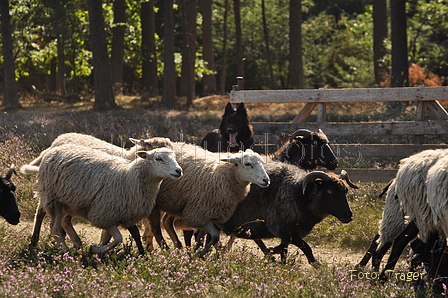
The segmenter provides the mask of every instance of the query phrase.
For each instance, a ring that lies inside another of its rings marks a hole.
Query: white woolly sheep
[[[118,229],[118,225],[129,227],[134,225],[141,219],[149,215],[155,204],[155,199],[161,183],[164,178],[173,178],[169,180],[176,180],[182,176],[182,170],[176,161],[172,150],[165,148],[161,148],[150,151],[137,151],[138,159],[131,161],[118,157],[111,158],[111,154],[77,145],[63,145],[46,151],[41,162],[40,168],[35,167],[38,171],[38,194],[42,208],[52,216],[54,237],[64,251],[68,249],[64,239],[62,224],[70,238],[74,241],[75,247],[79,248],[78,237],[71,226],[65,226],[66,222],[62,222],[63,215],[78,216],[88,220],[92,225],[105,230],[113,237],[114,241],[109,244],[104,243],[100,246],[92,246],[92,253],[103,254],[113,248],[122,241],[122,236]]]
[[[25,173],[33,172],[33,166],[39,166],[43,157],[49,149],[63,145],[70,144],[82,146],[103,151],[114,156],[119,156],[129,160],[133,160],[137,157],[136,152],[139,150],[149,151],[156,148],[165,147],[173,149],[170,139],[161,137],[156,137],[149,139],[139,139],[129,138],[130,141],[135,144],[131,149],[127,150],[102,140],[89,135],[77,133],[66,133],[58,136],[52,143],[50,147],[45,150],[35,159],[28,165],[25,165],[20,168],[20,172]],[[35,247],[37,244],[39,239],[42,222],[46,214],[45,210],[39,206],[37,207],[35,218],[33,232],[31,239],[31,247]],[[140,239],[140,235],[137,227],[130,227],[129,231],[135,240],[140,254],[144,254],[143,246]],[[70,217],[64,219],[66,225],[70,224]]]
[[[277,161],[295,165],[301,169],[309,171],[313,170],[318,166],[322,166],[327,168],[333,170],[337,167],[338,161],[330,146],[328,138],[322,130],[314,132],[307,129],[300,129],[295,131],[279,150],[270,155],[266,156],[266,163]],[[192,230],[186,230],[187,227],[180,220],[168,215],[163,217],[162,221],[165,228],[168,231],[170,230],[169,225],[175,224],[176,228],[183,229],[185,243],[186,247],[191,245]],[[168,232],[170,236],[176,248],[181,248],[182,244],[176,234]],[[152,239],[147,237],[145,241],[150,250],[152,247]],[[264,245],[261,239],[256,243],[263,249]],[[197,234],[203,236],[203,230]]]
[[[395,244],[391,254],[384,270],[389,270],[394,267],[399,256],[407,243],[414,238],[420,230],[423,242],[426,242],[429,235],[435,228],[432,222],[432,218],[431,211],[427,202],[427,187],[426,182],[428,170],[436,163],[438,159],[448,154],[447,150],[438,149],[436,150],[426,150],[401,160],[398,172],[395,179],[390,185],[387,193],[385,207],[379,233],[374,239],[368,252],[359,265],[365,265],[368,260],[369,253],[373,254],[372,264],[377,270],[381,260],[386,251],[391,247],[393,240],[403,234],[404,239]]]
[[[129,160],[134,160],[136,157],[136,152],[139,150],[150,150],[161,147],[167,147],[172,149],[171,141],[167,138],[158,137],[144,140],[139,139],[129,138],[130,141],[136,145],[128,150],[97,138],[89,135],[78,133],[65,133],[58,136],[52,143],[50,147],[43,151],[41,153],[36,159],[29,163],[30,166],[39,166],[44,155],[45,155],[46,151],[52,148],[67,144],[71,144],[99,150],[106,152],[114,156],[119,156]],[[21,168],[21,171],[26,171],[26,166]]]
[[[438,227],[440,231],[445,238],[448,238],[448,156],[445,156],[437,161],[429,170],[427,176],[427,196],[428,202],[432,212],[432,221],[434,226]]]
[[[156,202],[157,206],[149,218],[149,227],[147,222],[143,221],[145,228],[144,239],[150,235],[150,227],[160,246],[165,246],[160,227],[160,213],[157,208],[177,217],[181,217],[187,226],[206,230],[211,236],[211,240],[198,255],[202,256],[210,250],[211,246],[218,242],[220,233],[213,223],[223,223],[229,219],[239,202],[243,200],[249,191],[251,182],[263,187],[267,187],[270,181],[262,164],[262,158],[251,150],[230,155],[221,153],[213,153],[193,145],[181,143],[174,143],[177,158],[183,169],[184,173],[183,179],[176,183],[166,180],[162,183]]]

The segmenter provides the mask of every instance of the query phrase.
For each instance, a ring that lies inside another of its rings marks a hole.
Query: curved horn
[[[359,187],[353,184],[349,178],[349,176],[347,172],[348,171],[342,170],[340,176],[340,178],[345,180],[349,186],[355,189],[358,189]]]
[[[307,184],[312,180],[315,180],[316,178],[320,178],[328,180],[328,179],[332,179],[329,175],[324,172],[320,171],[315,171],[310,173],[305,176],[302,182],[302,186],[303,194],[305,194]]]
[[[291,136],[289,140],[291,143],[293,139],[298,136],[302,136],[307,137],[311,135],[312,133],[313,132],[307,129],[298,129],[300,130],[296,130]]]
[[[8,172],[5,177],[6,180],[10,180],[12,176],[13,173],[17,173],[16,172],[14,168],[14,164],[12,165],[11,166]]]

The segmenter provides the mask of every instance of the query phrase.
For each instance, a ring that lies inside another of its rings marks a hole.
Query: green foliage
[[[311,0],[302,2],[303,20],[302,30],[303,42],[303,58],[306,88],[330,87],[339,88],[369,87],[375,84],[373,76],[373,32],[372,1],[348,1]],[[11,17],[17,77],[36,76],[41,80],[50,74],[57,52],[58,45],[64,47],[66,76],[68,80],[67,86],[70,92],[77,94],[91,90],[92,61],[86,0],[13,0],[11,4]],[[409,63],[419,63],[427,72],[431,71],[439,76],[448,77],[448,24],[447,15],[448,0],[433,1],[425,0],[408,1],[408,9]],[[246,0],[241,2],[243,53],[245,60],[245,86],[249,89],[267,89],[270,83],[261,17],[261,0]],[[287,88],[289,49],[289,1],[266,0],[266,13],[274,75],[278,88]],[[141,63],[141,18],[140,13],[141,1],[127,0],[124,66],[124,83],[130,87],[137,87],[142,74]],[[213,1],[213,37],[218,79],[222,71],[224,0]],[[225,90],[229,90],[235,82],[236,73],[235,42],[235,27],[233,11],[233,2],[229,1],[227,53],[227,73]],[[156,43],[159,78],[163,78],[163,1],[155,1]],[[180,1],[175,1],[175,37],[177,74],[181,74],[182,19]],[[202,75],[209,72],[202,56],[201,15],[198,14],[197,22],[198,42],[196,61],[196,79],[200,87]],[[109,0],[103,4],[109,45],[113,24],[113,1]],[[390,68],[390,41],[386,39],[387,53],[383,63]]]
[[[347,225],[330,216],[316,226],[306,239],[322,265],[315,268],[309,265],[300,249],[290,246],[286,265],[263,257],[260,251],[249,241],[239,239],[229,254],[214,250],[203,259],[186,249],[156,250],[139,257],[132,241],[125,236],[124,243],[100,259],[90,254],[90,247],[97,239],[100,231],[75,221],[75,226],[84,244],[80,251],[71,250],[63,255],[55,245],[49,232],[48,221],[44,222],[37,249],[29,247],[33,216],[38,201],[33,197],[36,176],[19,174],[13,178],[17,186],[16,194],[22,214],[21,223],[13,227],[0,218],[0,297],[7,297],[264,297],[394,297],[409,297],[414,295],[413,282],[393,280],[381,284],[371,280],[353,277],[353,271],[377,229],[385,199],[375,198],[386,184],[380,183],[359,183],[360,189],[349,191],[349,202],[355,219]],[[197,144],[205,133],[218,125],[224,101],[220,101],[216,104],[202,100],[197,103],[197,110],[192,112],[159,110],[157,102],[123,110],[95,112],[81,106],[47,105],[40,108],[33,107],[13,113],[3,113],[0,119],[0,169],[2,173],[13,163],[17,166],[27,163],[33,159],[61,133],[72,132],[87,133],[119,145],[123,143],[129,148],[128,137],[143,138],[155,136],[165,136],[176,142],[181,139]],[[257,119],[266,120],[266,106],[262,106],[257,114],[251,112]],[[395,272],[408,272],[408,264],[401,262]],[[286,107],[275,112],[276,106],[269,114],[289,113]],[[267,245],[277,245],[279,239],[275,239]]]

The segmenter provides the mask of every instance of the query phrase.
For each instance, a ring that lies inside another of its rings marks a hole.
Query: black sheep
[[[7,222],[13,225],[17,225],[20,221],[20,212],[18,208],[16,198],[14,193],[16,189],[15,185],[12,181],[12,174],[15,173],[14,167],[12,166],[4,177],[0,177],[0,215],[5,218]]]
[[[266,164],[265,168],[271,178],[271,184],[266,190],[253,185],[246,199],[239,204],[230,220],[220,227],[224,232],[235,237],[255,240],[265,253],[280,253],[285,261],[287,245],[291,243],[300,248],[305,254],[309,263],[315,263],[316,261],[309,246],[302,238],[308,235],[314,226],[330,214],[336,217],[343,223],[349,223],[352,219],[352,213],[347,201],[348,184],[356,188],[349,180],[344,170],[339,176],[333,173],[326,173],[318,171],[308,172],[287,164],[274,162]],[[267,249],[260,240],[274,237],[282,239],[282,244],[272,250]]]

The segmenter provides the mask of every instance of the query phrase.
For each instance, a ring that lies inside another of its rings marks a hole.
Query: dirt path
[[[360,251],[356,251],[345,248],[321,246],[317,246],[309,243],[316,258],[320,261],[329,265],[334,264],[350,264],[354,266],[360,261],[363,256],[364,252]],[[75,230],[76,230],[85,244],[92,245],[99,243],[100,234],[100,230],[88,224],[79,222],[74,224]],[[259,256],[263,256],[261,251],[252,240],[238,239],[234,242],[233,249],[250,249]],[[303,253],[303,252],[294,246],[289,246],[288,255],[295,258],[295,260],[301,264],[307,264],[306,258]],[[24,229],[27,234],[31,235],[32,232],[33,222],[29,221],[19,223],[19,229]],[[41,237],[49,237],[49,233],[48,222],[45,222],[42,227]],[[268,247],[273,247],[279,244],[279,239],[269,239],[264,241]],[[124,240],[126,241],[131,238],[129,232],[125,229],[120,229]],[[222,234],[221,240],[224,245],[228,242],[228,237]],[[169,246],[173,247],[168,235],[164,232],[164,236],[167,241]],[[177,231],[181,240],[182,238],[182,231]]]

